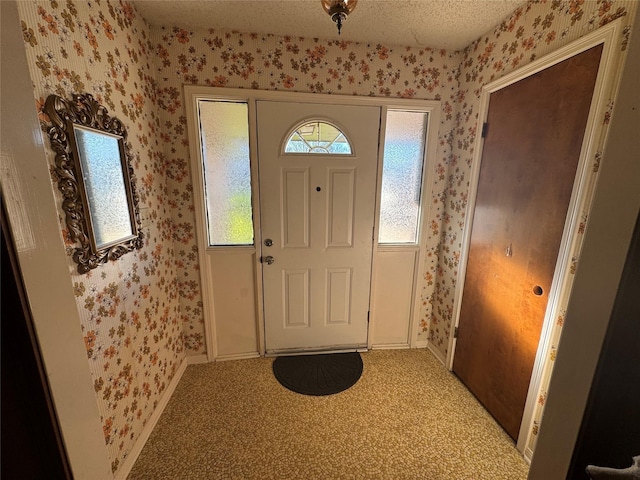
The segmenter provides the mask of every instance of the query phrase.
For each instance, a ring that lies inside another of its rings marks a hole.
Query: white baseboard
[[[189,365],[191,365],[209,363],[208,357],[205,353],[200,355],[188,356],[186,358],[188,366]]]
[[[527,446],[523,455],[526,462],[530,465],[532,460],[533,454],[534,453],[530,446]]]
[[[375,344],[371,346],[372,351],[373,350],[392,349],[408,349],[410,348],[409,344],[404,343],[406,344]]]
[[[427,340],[419,340],[421,341],[416,341],[415,344],[414,348],[427,348],[429,344],[429,341]]]
[[[258,352],[250,352],[248,353],[235,354],[227,355],[222,355],[218,356],[215,360],[216,362],[220,361],[235,360],[243,359],[258,358],[261,356]]]
[[[429,350],[445,367],[446,365],[446,359],[443,355],[431,342],[427,341],[427,345],[426,345]]]
[[[181,378],[184,373],[189,362],[188,357],[185,357],[182,361],[154,411],[147,422],[138,438],[134,444],[133,447],[123,462],[121,467],[114,476],[114,480],[126,480],[126,479],[157,423],[175,390]]]

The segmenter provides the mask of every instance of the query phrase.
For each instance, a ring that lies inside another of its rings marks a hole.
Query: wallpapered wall
[[[429,173],[434,181],[426,271],[421,287],[422,303],[418,340],[429,340],[445,357],[451,321],[481,86],[635,9],[634,0],[534,0],[517,10],[494,30],[460,53],[416,47],[405,47],[218,31],[191,31],[180,28],[150,28],[127,1],[52,1],[18,2],[25,42],[38,110],[48,94],[91,93],[126,124],[135,157],[138,190],[146,219],[144,248],[81,277],[70,260],[69,265],[109,454],[115,472],[131,449],[184,355],[205,353],[191,179],[182,84],[190,84],[353,95],[391,96],[442,100],[442,112],[435,169]],[[54,158],[46,143],[50,163]],[[542,391],[540,407],[547,394]],[[588,217],[584,214],[581,232]]]
[[[185,355],[182,324],[180,320],[175,257],[164,159],[158,133],[161,129],[158,117],[148,27],[131,5],[124,3],[53,1],[49,2],[18,2],[19,11],[37,108],[41,108],[46,97],[52,93],[69,98],[72,93],[89,92],[110,110],[110,114],[121,119],[128,130],[141,205],[151,219],[144,228],[145,239],[143,248],[98,268],[86,275],[79,275],[69,256],[69,271],[81,320],[81,325],[108,452],[114,472],[118,469],[145,425]],[[54,156],[46,139],[45,146],[49,162],[53,164]],[[72,245],[63,231],[70,253]],[[41,122],[48,120],[41,114]]]
[[[428,339],[446,358],[453,307],[453,297],[459,261],[469,178],[481,86],[627,13],[632,1],[598,0],[532,1],[516,11],[491,33],[475,42],[463,53],[412,47],[400,47],[219,31],[192,31],[181,28],[152,28],[158,86],[158,104],[162,109],[162,141],[167,144],[168,184],[174,195],[172,203],[184,322],[187,326],[186,345],[190,352],[204,353],[204,330],[200,305],[192,193],[189,167],[185,112],[181,87],[185,84],[354,95],[409,97],[442,101],[442,116],[435,170],[427,173],[435,180],[429,221],[430,235],[426,251],[426,272],[421,286],[422,308],[417,340]]]
[[[623,34],[618,46],[623,60],[630,32],[630,25],[637,6],[637,1],[593,0],[541,0],[530,2],[518,9],[491,32],[477,40],[465,50],[460,70],[459,95],[466,100],[460,103],[461,109],[456,112],[454,132],[455,141],[453,155],[449,166],[445,216],[440,247],[439,276],[433,297],[434,305],[428,339],[446,356],[453,311],[453,300],[459,263],[465,211],[479,108],[481,87],[524,65],[553,51],[618,18],[623,17]],[[560,301],[559,312],[551,334],[551,347],[543,369],[540,389],[526,445],[530,453],[534,451],[562,329],[568,298],[566,294]],[[614,102],[609,98],[608,109],[601,121],[605,128],[602,137],[596,140],[598,145],[596,155],[590,162],[594,166],[585,182],[587,190],[593,190],[602,153],[606,132]],[[577,240],[573,242],[571,274],[575,273],[588,216],[586,211],[581,214]]]
[[[428,173],[435,178],[430,240],[427,246],[427,272],[422,288],[421,334],[425,339],[431,313],[431,296],[435,282],[439,233],[445,205],[444,198],[447,181],[445,174],[453,146],[453,112],[458,108],[457,80],[461,54],[423,48],[386,46],[382,45],[218,31],[190,31],[178,27],[151,29],[158,86],[157,95],[162,127],[161,138],[166,145],[168,186],[173,195],[171,200],[176,248],[186,346],[191,353],[205,354],[204,328],[200,303],[200,284],[196,253],[195,224],[185,111],[182,85],[191,84],[238,88],[308,92],[339,95],[390,96],[441,100],[445,112],[441,120],[436,170]]]
[[[460,257],[460,250],[467,198],[469,179],[473,157],[481,90],[483,86],[551,52],[620,17],[626,17],[626,24],[630,23],[629,10],[635,8],[635,1],[603,0],[533,0],[517,10],[491,32],[476,41],[466,49],[460,67],[458,94],[460,108],[455,112],[454,141],[453,153],[448,162],[445,216],[443,220],[437,283],[434,295],[434,306],[429,335],[430,340],[446,355],[453,311],[453,298]],[[625,27],[625,37],[621,41],[620,49],[624,51],[629,33],[629,27]]]

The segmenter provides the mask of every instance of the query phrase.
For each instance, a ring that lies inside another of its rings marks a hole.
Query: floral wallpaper
[[[446,356],[453,317],[453,299],[458,271],[469,180],[473,158],[481,90],[483,86],[515,70],[520,67],[557,49],[622,16],[625,25],[619,47],[623,59],[637,2],[616,0],[532,0],[516,10],[491,32],[472,43],[464,52],[460,68],[458,96],[462,99],[455,114],[453,153],[447,171],[446,201],[439,252],[439,273],[433,298],[433,308],[430,320],[429,341]],[[542,382],[527,445],[531,452],[534,450],[563,324],[568,295],[561,299],[556,322],[551,334],[551,350],[543,371]],[[570,272],[574,273],[578,261],[582,238],[588,218],[588,210],[582,213],[577,237],[572,246],[573,256]],[[591,177],[586,182],[588,191],[593,191],[606,134],[606,127],[599,140]],[[608,110],[602,120],[603,126],[608,124],[614,101],[610,98]]]
[[[181,88],[184,84],[353,95],[408,97],[443,101],[436,169],[429,173],[434,180],[427,263],[421,291],[422,307],[417,340],[428,340],[446,358],[466,203],[481,86],[617,18],[626,16],[633,1],[607,0],[533,1],[518,9],[489,35],[476,41],[462,53],[413,47],[398,47],[359,43],[210,30],[193,32],[180,27],[152,29],[162,123],[167,128],[161,139],[171,148],[167,152],[169,184],[175,195],[172,203],[181,292],[187,349],[196,353],[205,353],[201,303],[198,297],[199,284],[186,129],[186,118]]]
[[[432,235],[427,246],[427,269],[422,289],[421,336],[425,341],[431,316],[431,299],[437,274],[437,263],[440,226],[445,211],[446,169],[452,160],[454,113],[460,100],[457,87],[461,54],[426,48],[390,46],[349,42],[210,30],[193,31],[176,27],[172,28],[152,28],[151,36],[155,60],[159,113],[163,129],[160,140],[166,145],[168,188],[173,194],[170,204],[173,216],[180,294],[186,346],[190,353],[205,354],[204,333],[195,232],[195,223],[185,111],[182,88],[185,83],[221,87],[290,91],[343,95],[379,96],[441,100],[444,112],[441,119],[436,169],[428,174],[434,178],[433,215],[429,222]]]
[[[455,141],[451,161],[448,165],[446,190],[447,206],[441,240],[440,274],[437,281],[434,307],[428,339],[446,356],[452,316],[453,296],[459,263],[462,228],[464,222],[469,178],[473,157],[481,90],[483,86],[550,52],[555,50],[619,17],[629,17],[629,11],[634,9],[636,1],[604,0],[532,0],[518,9],[490,33],[477,40],[464,51],[460,69],[458,97],[462,99],[460,109],[456,111],[454,131]],[[626,26],[620,49],[624,50],[630,29]]]
[[[468,191],[481,86],[621,16],[628,25],[636,9],[635,0],[531,0],[462,52],[450,52],[423,47],[383,45],[212,30],[193,31],[180,27],[149,27],[132,4],[123,0],[41,0],[17,2],[38,111],[51,92],[67,97],[73,92],[89,92],[128,126],[143,217],[145,247],[84,275],[78,275],[70,258],[69,265],[108,452],[114,473],[119,470],[185,355],[200,355],[206,352],[183,90],[183,84],[350,95],[381,96],[441,100],[442,108],[435,165],[430,174],[434,181],[425,274],[421,287],[422,308],[417,339],[429,342],[444,359],[447,353]],[[534,444],[547,390],[543,385],[530,445]],[[553,334],[552,365],[564,317],[561,311]],[[601,157],[594,158],[593,184]],[[619,48],[624,51],[628,26]],[[584,211],[581,232],[589,218]],[[579,258],[579,241],[575,250],[575,263]],[[45,142],[51,164],[54,156]],[[547,385],[551,367],[547,368],[545,380]]]
[[[185,355],[178,296],[172,225],[166,180],[167,173],[159,134],[161,127],[159,121],[148,27],[130,4],[123,2],[59,1],[17,2],[37,107],[44,126],[48,119],[40,110],[47,96],[53,93],[68,98],[74,93],[88,92],[124,123],[128,131],[143,219],[144,247],[83,275],[78,274],[75,264],[69,256],[69,271],[81,320],[81,330],[91,371],[107,449],[114,473],[119,469],[155,408]],[[70,255],[73,248],[61,217],[60,222]],[[53,164],[54,156],[45,137],[48,161]],[[52,186],[60,203],[57,188]]]
[[[448,341],[453,319],[454,296],[458,271],[478,111],[482,86],[620,17],[630,23],[636,2],[625,0],[533,0],[524,4],[493,30],[460,53],[414,47],[400,47],[219,31],[191,31],[180,27],[152,29],[162,121],[168,131],[163,139],[170,147],[167,156],[170,188],[177,194],[172,205],[178,242],[185,247],[176,247],[182,273],[179,273],[183,303],[183,320],[187,326],[186,334],[187,348],[198,353],[204,352],[204,333],[197,291],[199,287],[195,250],[194,225],[184,110],[180,87],[185,84],[336,94],[403,97],[441,100],[442,110],[436,166],[430,174],[434,180],[431,216],[428,220],[431,235],[427,246],[425,275],[421,286],[422,308],[417,340],[427,340],[444,359],[448,352]],[[534,445],[561,330],[562,318],[561,312],[552,336],[553,348],[545,373],[530,446]],[[627,26],[619,47],[623,51],[630,31]],[[588,215],[584,212],[581,233]],[[580,241],[575,244],[577,260]]]

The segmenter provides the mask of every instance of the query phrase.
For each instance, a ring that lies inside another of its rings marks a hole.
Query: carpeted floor
[[[511,440],[456,378],[426,350],[385,350],[362,353],[364,369],[361,379],[350,389],[332,396],[314,397],[294,393],[281,386],[274,377],[271,368],[272,359],[265,358],[189,366],[129,476],[128,480],[147,479],[213,480],[218,479],[323,479],[525,480],[529,469]]]

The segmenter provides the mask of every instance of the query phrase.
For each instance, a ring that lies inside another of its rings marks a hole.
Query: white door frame
[[[533,425],[533,416],[540,391],[543,386],[543,377],[546,370],[552,368],[549,358],[552,345],[551,341],[556,319],[567,301],[573,281],[571,270],[572,258],[580,249],[582,237],[579,233],[580,214],[590,209],[596,177],[592,172],[597,150],[602,143],[603,129],[602,119],[605,115],[608,100],[614,98],[619,81],[620,71],[617,67],[619,54],[617,41],[620,37],[622,21],[619,19],[483,87],[476,131],[480,133],[488,114],[490,94],[598,45],[603,43],[603,49],[573,188],[544,320],[516,448],[530,461],[533,452],[526,449]],[[463,236],[459,271],[454,295],[453,326],[458,327],[471,237],[471,231],[476,200],[484,140],[479,134],[475,141],[475,151],[470,178],[470,185]],[[456,345],[455,328],[451,328],[446,366],[452,371]]]
[[[382,108],[382,118],[379,145],[371,291],[375,288],[376,257],[378,246],[377,238],[379,215],[382,155],[384,147],[384,130],[387,109],[428,112],[427,145],[423,167],[423,177],[419,243],[415,248],[419,250],[415,278],[409,332],[409,346],[414,347],[420,309],[420,280],[424,275],[425,245],[428,233],[427,225],[431,214],[431,202],[440,119],[441,101],[302,93],[209,87],[185,85],[184,89],[190,149],[190,159],[195,209],[196,231],[202,292],[212,292],[213,280],[209,267],[209,254],[227,254],[240,249],[254,256],[257,346],[256,353],[242,356],[263,356],[265,352],[265,342],[262,287],[262,267],[259,256],[262,239],[261,233],[256,131],[257,127],[256,102],[260,100],[343,105],[377,106]],[[247,102],[249,110],[249,139],[252,185],[252,198],[254,237],[254,245],[246,247],[212,247],[208,246],[200,136],[196,118],[199,99]],[[207,357],[208,361],[220,360],[217,347],[215,311],[212,295],[203,293],[202,297]],[[371,336],[372,322],[369,327],[368,348],[371,348]],[[370,299],[371,318],[376,318]]]

